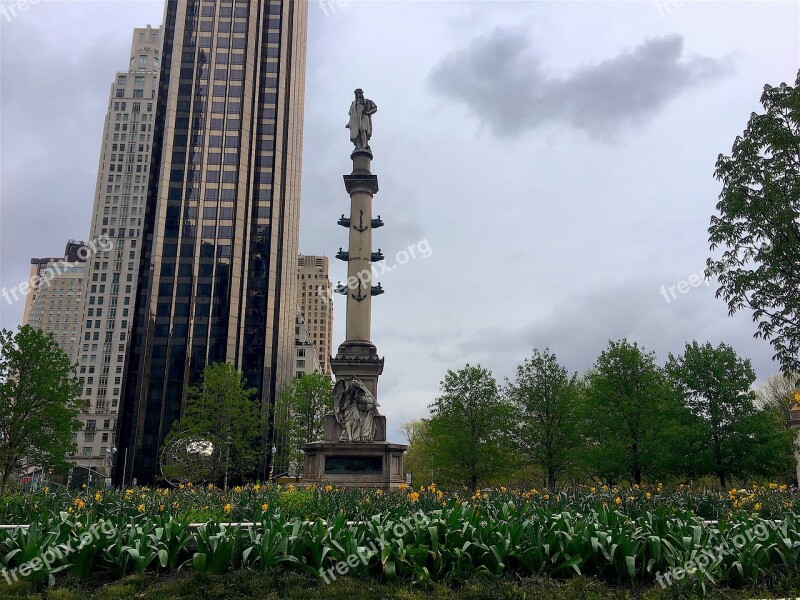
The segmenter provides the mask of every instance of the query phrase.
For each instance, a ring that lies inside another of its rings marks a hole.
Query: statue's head
[[[363,90],[360,88],[359,88],[354,91],[354,93],[356,98],[359,99],[363,98]]]

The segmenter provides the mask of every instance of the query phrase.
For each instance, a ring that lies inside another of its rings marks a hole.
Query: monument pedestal
[[[305,454],[305,467],[303,479],[304,483],[321,485],[326,484],[348,487],[381,488],[388,491],[395,490],[405,482],[403,459],[407,446],[383,441],[378,441],[359,443],[322,441],[305,444],[302,448]]]
[[[303,445],[302,449],[305,455],[304,483],[321,485],[328,483],[344,487],[358,487],[381,488],[389,491],[397,489],[400,484],[405,483],[404,462],[403,458],[408,446],[386,442],[386,417],[382,415],[375,415],[375,431],[374,442],[353,442],[339,441],[342,434],[342,430],[333,413],[325,416],[324,441],[314,442]]]

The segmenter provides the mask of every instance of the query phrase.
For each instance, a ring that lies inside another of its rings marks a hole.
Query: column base
[[[303,445],[302,449],[305,454],[305,464],[303,478],[303,483],[320,485],[329,484],[343,487],[364,488],[379,488],[387,490],[395,490],[405,482],[404,465],[404,455],[407,449],[406,445],[375,441],[377,442],[355,443],[316,442]]]
[[[384,366],[384,359],[378,356],[376,347],[370,342],[358,342],[350,341],[342,344],[339,348],[335,357],[331,358],[330,363],[332,371],[337,379],[356,377],[362,381],[373,396],[377,399],[377,388],[378,378],[382,374]]]

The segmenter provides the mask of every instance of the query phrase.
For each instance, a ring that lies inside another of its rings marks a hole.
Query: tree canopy
[[[785,373],[800,371],[800,70],[794,88],[784,83],[777,87],[765,85],[761,100],[765,113],[751,115],[744,133],[736,138],[730,156],[719,154],[714,175],[723,185],[717,206],[718,214],[711,217],[709,240],[711,250],[724,247],[721,259],[707,259],[707,275],[716,275],[719,283],[716,295],[724,299],[731,314],[745,308],[751,309],[753,321],[757,324],[755,336],[769,341]]]
[[[501,397],[497,383],[490,371],[481,367],[468,365],[457,371],[448,370],[441,384],[441,393],[430,406],[432,417],[428,425],[428,438],[433,457],[432,464],[451,483],[466,486],[472,490],[502,479],[513,471],[509,437],[512,413],[510,406]]]
[[[294,379],[280,394],[281,416],[276,425],[276,436],[285,446],[285,454],[288,466],[297,472],[303,460],[303,454],[300,448],[305,443],[322,440],[324,433],[325,415],[333,410],[332,383],[330,378],[320,373],[304,374],[299,378]]]
[[[546,484],[551,491],[555,489],[557,476],[569,469],[574,468],[579,457],[578,450],[583,444],[579,419],[579,399],[582,389],[577,374],[569,374],[566,368],[559,364],[556,356],[547,349],[543,352],[534,349],[532,356],[518,366],[515,380],[507,385],[506,394],[516,410],[517,427],[514,438],[522,454],[544,471]]]
[[[82,385],[69,358],[52,336],[26,325],[19,328],[16,334],[4,328],[0,333],[0,492],[5,491],[11,477],[21,469],[30,466],[56,468],[66,465],[65,454],[75,449],[72,434],[81,428],[81,423],[76,418],[81,406]]]
[[[225,487],[229,477],[242,478],[254,470],[258,456],[257,445],[259,433],[260,407],[254,397],[257,390],[246,388],[246,381],[243,375],[228,363],[212,363],[204,369],[201,386],[187,388],[187,402],[186,409],[180,420],[175,422],[165,444],[178,434],[187,433],[209,439],[220,446],[220,464],[217,479],[222,478]]]

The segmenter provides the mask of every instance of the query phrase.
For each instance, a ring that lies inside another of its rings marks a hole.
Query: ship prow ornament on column
[[[350,140],[356,146],[351,155],[353,166],[352,174],[344,175],[344,183],[351,200],[349,217],[342,216],[338,223],[349,230],[349,244],[347,252],[340,248],[336,257],[348,263],[348,281],[336,287],[336,292],[347,296],[346,338],[331,361],[331,367],[336,379],[333,413],[326,415],[324,440],[303,445],[305,455],[304,482],[309,483],[328,483],[348,487],[376,487],[395,490],[404,481],[403,456],[408,446],[386,442],[386,419],[378,410],[378,378],[383,373],[384,362],[370,338],[372,298],[383,293],[383,287],[372,283],[372,263],[383,260],[382,251],[372,252],[372,230],[384,226],[381,217],[372,218],[372,200],[378,189],[377,176],[371,173],[372,152],[369,143],[372,133],[372,117],[378,107],[357,88],[349,113]]]

